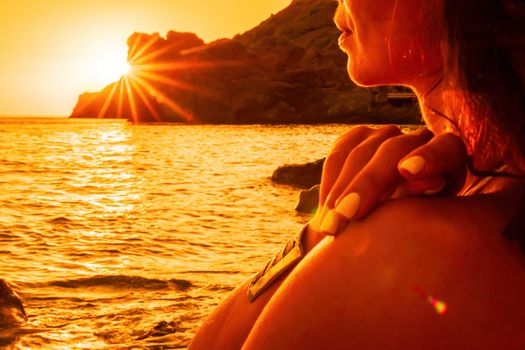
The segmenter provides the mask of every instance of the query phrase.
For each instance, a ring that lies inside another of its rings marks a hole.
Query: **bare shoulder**
[[[501,233],[508,217],[498,198],[481,198],[433,199],[404,199],[386,203],[361,222],[349,225],[343,234],[334,239],[326,239],[307,256],[275,293],[256,323],[245,345],[246,348],[358,349],[493,349],[497,348],[522,349],[525,345],[525,300],[525,258],[516,246],[506,241]]]

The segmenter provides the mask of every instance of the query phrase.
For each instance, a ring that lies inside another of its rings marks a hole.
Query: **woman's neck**
[[[438,75],[432,76],[422,77],[419,82],[412,87],[417,94],[423,118],[427,126],[436,136],[445,133],[452,133],[463,139],[463,137],[460,127],[460,122],[456,116],[461,114],[453,104],[457,97],[451,96],[450,92],[445,90]],[[507,159],[503,164],[501,157],[483,159],[483,169],[477,170],[487,170],[494,173],[495,176],[483,176],[472,174],[469,170],[464,186],[459,195],[468,195],[482,193],[490,193],[511,190],[517,186],[520,187],[519,191],[521,194],[521,186],[525,178],[520,179],[498,176],[497,173],[505,172],[510,173],[521,173],[511,160]]]
[[[416,93],[424,122],[431,131],[436,135],[451,132],[459,135],[459,131],[455,117],[454,109],[452,105],[453,98],[443,90],[441,72],[437,71],[436,73],[422,77],[414,84],[411,87]]]

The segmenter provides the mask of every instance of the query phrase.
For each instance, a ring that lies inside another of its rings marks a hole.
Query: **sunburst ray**
[[[134,56],[133,64],[138,65],[144,64],[153,60],[157,58],[162,55],[171,51],[176,47],[180,45],[179,43],[173,43],[175,44],[168,45],[164,47],[154,51],[146,54],[140,57]],[[204,46],[206,45],[201,45]]]
[[[161,40],[161,37],[158,35],[154,35],[149,38],[149,39],[134,55],[130,57],[129,62],[133,65],[136,59],[143,56],[147,50],[151,48],[157,41]]]
[[[157,122],[161,122],[162,120],[159,115],[158,113],[152,105],[146,94],[143,89],[139,84],[135,82],[134,77],[135,76],[130,76],[128,80],[132,87],[144,104],[155,120]]]
[[[131,62],[132,58],[135,57],[136,57],[136,53],[139,42],[140,42],[141,36],[140,34],[137,34],[135,39],[133,43],[132,43],[128,52],[128,62]]]
[[[119,82],[119,93],[117,109],[117,118],[122,118],[123,106],[124,90],[122,80],[123,82],[124,77],[121,77],[120,81]]]
[[[106,97],[103,105],[100,110],[98,115],[97,118],[104,118],[111,103],[113,102],[113,98],[117,89],[117,87],[121,84],[122,80],[123,79],[121,79],[113,85],[113,87],[111,90],[110,94]]]
[[[130,86],[129,79],[126,77],[124,77],[124,83],[126,90],[127,97],[133,123],[138,123],[139,119],[138,112],[135,99],[134,93]]]
[[[189,60],[173,60],[169,61],[164,61],[156,63],[147,63],[138,65],[134,65],[136,70],[157,71],[170,71],[191,69],[200,68],[198,69],[211,68],[232,67],[236,67],[246,65],[246,61],[228,60],[205,61]]]
[[[146,80],[140,77],[136,76],[134,78],[139,85],[148,90],[151,94],[155,96],[160,103],[165,105],[173,112],[179,116],[185,121],[189,122],[194,121],[193,115],[188,111],[165,95],[156,88]]]
[[[207,97],[211,97],[215,94],[211,90],[203,88],[196,87],[195,85],[191,85],[167,76],[144,70],[139,69],[133,74],[135,75],[151,81],[157,82],[177,88],[182,90],[191,91]]]
[[[134,38],[129,40],[128,62],[131,70],[117,82],[106,97],[98,114],[99,119],[105,117],[109,109],[116,105],[116,118],[126,117],[135,123],[153,118],[158,122],[163,122],[159,107],[152,99],[156,99],[158,104],[164,106],[182,121],[191,122],[196,122],[194,115],[170,97],[170,91],[187,91],[214,100],[220,99],[220,92],[199,85],[207,85],[195,83],[201,80],[199,74],[192,75],[196,70],[205,69],[221,69],[225,67],[236,67],[250,64],[245,60],[217,60],[209,61],[201,59],[198,53],[206,49],[207,45],[187,50],[180,51],[178,55],[179,59],[162,60],[163,55],[173,50],[175,45],[155,45],[163,39],[157,34],[149,36],[138,33]],[[176,95],[192,99],[195,95],[188,94]],[[176,71],[185,71],[181,74],[177,74]],[[154,46],[163,46],[159,48]]]

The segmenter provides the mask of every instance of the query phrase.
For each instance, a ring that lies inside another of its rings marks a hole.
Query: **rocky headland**
[[[293,0],[289,6],[254,28],[231,39],[223,39],[207,44],[193,33],[169,32],[165,38],[157,34],[133,33],[128,40],[128,60],[134,69],[130,75],[96,93],[85,93],[80,96],[71,117],[121,117],[137,122],[167,122],[243,124],[248,123],[388,123],[408,124],[420,122],[420,113],[414,100],[396,107],[387,102],[387,93],[403,90],[395,87],[366,89],[355,86],[348,78],[346,72],[346,56],[338,47],[337,40],[339,33],[332,21],[336,3],[332,0]]]

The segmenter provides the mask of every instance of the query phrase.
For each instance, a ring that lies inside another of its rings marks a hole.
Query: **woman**
[[[523,0],[340,0],[335,20],[342,33],[339,46],[349,55],[348,71],[353,81],[364,86],[398,84],[410,86],[416,91],[427,125],[435,137],[423,132],[402,136],[394,127],[375,130],[359,128],[338,140],[325,165],[321,187],[320,209],[299,241],[308,254],[292,261],[300,260],[289,274],[284,273],[271,283],[263,276],[237,289],[204,323],[191,344],[191,348],[307,349],[525,349],[525,259],[517,244],[503,237],[525,239],[519,213],[524,212],[522,175],[525,171],[525,142],[520,137],[525,129],[524,92],[525,81],[523,20],[525,16]],[[462,189],[455,195],[386,200],[365,216],[384,194],[400,184],[397,166],[404,177],[415,180],[407,187],[438,191],[444,182],[436,175],[418,182],[418,177],[435,169],[458,168],[463,159],[460,155],[445,162],[437,155],[458,148],[454,134],[466,145],[470,172]],[[253,301],[246,300],[247,291]]]

